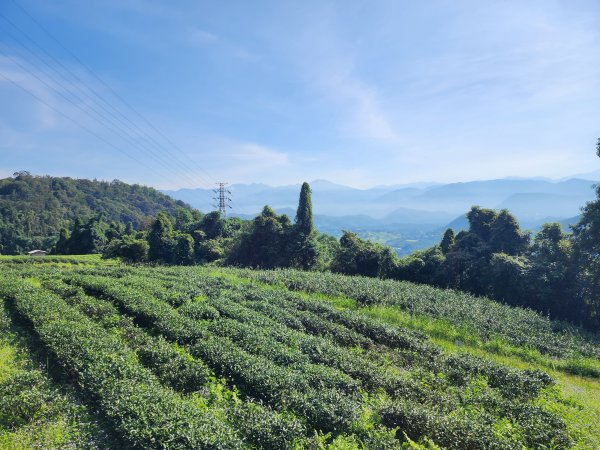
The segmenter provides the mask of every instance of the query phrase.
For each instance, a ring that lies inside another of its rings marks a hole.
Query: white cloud
[[[14,55],[9,55],[7,50],[5,55],[0,57],[0,87],[4,89],[1,93],[3,98],[13,98],[18,99],[10,115],[4,116],[5,122],[13,121],[15,116],[26,115],[28,128],[37,131],[50,131],[63,128],[70,129],[79,127],[74,121],[81,123],[90,128],[98,130],[103,127],[90,117],[100,114],[106,117],[106,113],[102,112],[96,98],[91,90],[105,96],[107,94],[77,66],[73,66],[67,71],[55,64],[49,64],[53,69],[40,64],[37,59],[27,59]],[[4,115],[0,114],[0,120]]]
[[[228,56],[247,61],[254,62],[259,60],[258,56],[226,38],[194,26],[189,28],[185,37],[184,38],[188,43],[196,47],[204,48],[208,46],[213,46],[224,54]]]
[[[194,163],[190,166],[188,174],[198,181],[194,186],[182,179],[179,186],[167,182],[158,186],[162,189],[170,189],[184,187],[213,187],[215,182],[244,183],[256,182],[285,183],[290,176],[290,172],[294,167],[288,154],[282,150],[270,147],[259,143],[238,141],[220,137],[201,136],[195,133],[187,133],[181,131],[181,147],[189,149],[198,149],[194,151],[185,151]]]
[[[291,167],[291,163],[288,155],[282,151],[259,144],[255,143],[230,143],[222,147],[219,152],[219,160],[226,163],[226,167],[219,167],[223,177],[232,182],[249,182],[256,181],[261,182],[267,178],[270,180],[280,180],[285,179],[285,169]]]
[[[386,114],[381,107],[378,93],[376,89],[353,75],[340,70],[330,70],[320,74],[319,81],[324,93],[332,98],[340,107],[340,114],[342,118],[342,128],[345,133],[378,140],[395,140],[397,136]]]
[[[17,92],[20,100],[19,104],[23,105],[22,101],[26,98],[27,109],[35,111],[31,118],[38,119],[34,121],[36,129],[50,129],[56,127],[58,120],[57,113],[35,98],[36,97],[47,103],[52,104],[55,97],[52,93],[52,88],[58,88],[52,81],[44,78],[42,74],[37,73],[33,71],[30,73],[19,66],[27,67],[27,63],[20,58],[16,57],[0,56],[0,86],[5,89],[3,97]],[[40,79],[45,81],[48,85],[45,85]],[[16,112],[13,109],[11,116]]]
[[[293,53],[294,63],[299,66],[301,74],[310,87],[329,103],[326,107],[333,110],[340,129],[344,136],[355,137],[383,141],[396,141],[398,137],[390,116],[384,107],[381,94],[377,86],[358,74],[356,61],[336,22],[336,12],[324,7],[316,12],[303,23],[307,26],[294,37],[297,42],[289,51]]]
[[[218,40],[218,36],[205,30],[195,27],[189,28],[188,35],[191,43],[197,45],[203,45],[207,44],[212,43]]]
[[[243,143],[233,147],[233,149],[229,154],[229,156],[240,162],[260,165],[267,168],[288,165],[290,164],[288,155],[280,151],[255,143]]]

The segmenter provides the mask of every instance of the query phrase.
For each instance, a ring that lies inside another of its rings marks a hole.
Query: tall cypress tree
[[[291,259],[292,265],[308,270],[314,268],[318,261],[318,245],[316,239],[313,221],[311,191],[309,184],[304,182],[301,189],[298,207],[295,222],[294,230],[292,234],[291,249]]]
[[[311,190],[309,184],[304,182],[301,188],[299,203],[295,219],[297,232],[302,234],[308,237],[314,230],[312,209]]]

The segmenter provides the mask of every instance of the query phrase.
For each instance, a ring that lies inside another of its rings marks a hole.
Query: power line
[[[195,180],[189,177],[185,171],[180,169],[168,159],[163,156],[132,137],[126,128],[129,127],[113,115],[116,119],[116,122],[99,111],[94,107],[95,103],[86,106],[102,119],[96,118],[82,107],[68,98],[61,92],[31,71],[26,68],[21,64],[9,55],[5,55],[17,65],[51,89],[66,100],[82,111],[91,118],[143,151],[151,153],[163,167],[171,171],[181,171],[178,176],[182,176],[195,184]],[[64,79],[63,75],[39,56],[26,44],[25,44],[11,33],[7,33],[20,45],[24,48],[35,58],[36,58],[58,75],[58,77]],[[50,73],[43,69],[37,68],[49,78],[78,101],[85,104],[83,99]],[[9,23],[14,26],[12,22],[0,13],[0,17]],[[91,97],[84,92],[88,98],[95,102]],[[22,32],[17,26],[16,28]],[[37,45],[33,40],[32,42]],[[26,36],[30,41],[30,38]]]
[[[149,134],[143,130],[136,124],[132,121],[117,108],[100,95],[75,73],[50,54],[25,32],[13,22],[4,16],[4,19],[22,34],[47,56],[60,66],[96,97],[119,114],[125,120],[135,127],[138,133],[141,133],[144,138],[161,151],[167,153],[171,153],[159,143]],[[73,54],[53,36],[50,33],[41,23],[34,18],[22,7],[13,0],[14,4],[43,30],[47,34],[55,41],[66,51],[72,55]],[[184,172],[189,168],[183,165],[175,158],[171,155],[173,161],[179,164],[183,168]],[[118,120],[119,120],[112,112],[108,110],[101,104],[98,105]],[[85,69],[92,74],[95,78],[99,79],[88,67],[84,65]],[[80,91],[93,101],[95,101],[84,91],[80,87]],[[103,84],[116,94],[106,83],[100,80]],[[49,65],[35,54],[34,55],[47,65]],[[62,76],[57,70],[51,67],[57,73]],[[80,58],[75,58],[81,63]],[[27,49],[32,53],[30,49]]]
[[[15,60],[11,56],[5,55],[14,62],[20,67],[28,73],[44,84],[44,85],[53,90],[64,99],[78,109],[84,112],[88,116],[97,121],[97,122],[103,124],[99,120],[90,115],[87,111],[78,105],[59,91],[51,86],[44,80],[39,77],[34,73],[30,71]],[[113,130],[110,130],[118,136],[120,135]],[[53,107],[51,108],[56,111],[58,109]],[[60,113],[64,116],[66,114]],[[93,133],[97,136],[99,134]],[[44,103],[49,106],[45,101]],[[81,125],[78,121],[77,124]]]
[[[196,167],[196,169],[203,173],[208,180],[213,182],[215,181],[208,172],[203,169],[178,146],[138,111],[135,107],[130,104],[109,85],[92,70],[75,54],[65,46],[41,23],[34,17],[22,6],[14,0],[11,1],[32,21],[37,24],[39,28],[43,30],[48,36],[83,67],[98,81],[104,86],[119,100],[139,117],[142,121],[159,135],[173,148]],[[134,124],[117,109],[110,105],[114,109],[123,117],[131,123]],[[155,142],[159,145],[153,137],[148,135]],[[90,90],[97,96],[94,90]],[[102,97],[101,100],[107,102]]]
[[[137,163],[143,165],[160,176],[163,176],[152,167],[139,160],[125,150],[117,147],[103,137],[73,118],[54,107],[37,95],[19,83],[5,76],[4,74],[0,73],[0,77],[16,86],[17,87],[27,93],[38,101],[75,124],[102,141],[114,149],[124,154]]]

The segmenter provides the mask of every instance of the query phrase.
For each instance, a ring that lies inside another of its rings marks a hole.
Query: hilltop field
[[[263,271],[213,267],[156,267],[127,265],[90,255],[36,258],[0,257],[0,448],[152,448],[383,449],[387,448],[512,449],[600,449],[600,337],[565,323],[550,320],[530,310],[506,306],[487,299],[413,283],[290,270]]]

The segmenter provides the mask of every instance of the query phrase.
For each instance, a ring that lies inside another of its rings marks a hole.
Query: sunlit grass
[[[40,256],[18,255],[0,255],[0,264],[37,264],[54,265],[60,267],[67,267],[81,265],[118,265],[122,263],[117,259],[103,259],[100,254],[90,254],[86,255],[52,255]]]
[[[460,329],[445,321],[428,319],[424,317],[413,317],[395,307],[384,307],[373,306],[359,309],[363,313],[387,323],[423,332],[435,343],[449,353],[466,353],[520,369],[540,369],[546,371],[556,382],[556,386],[546,391],[538,401],[539,405],[563,418],[566,422],[571,435],[576,440],[574,449],[600,449],[600,379],[590,378],[589,374],[597,374],[600,362],[589,358],[553,359],[540,354],[537,350],[514,347],[497,338],[488,342],[483,342],[469,333],[469,329]],[[569,371],[588,376],[580,376]]]

